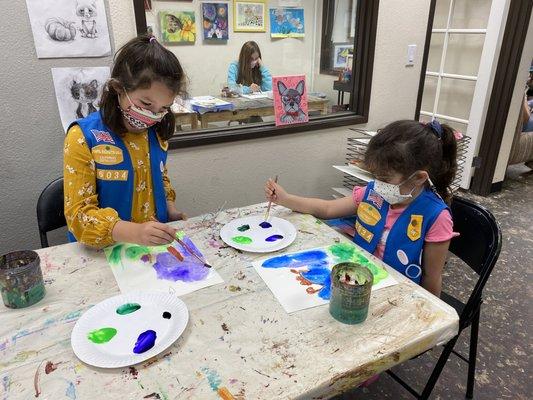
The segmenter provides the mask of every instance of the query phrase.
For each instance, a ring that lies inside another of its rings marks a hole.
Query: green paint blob
[[[142,246],[131,246],[126,249],[125,254],[128,259],[133,260],[138,260],[144,255],[149,253],[149,251],[148,247]]]
[[[356,250],[356,248],[350,244],[348,243],[338,243],[340,244],[336,244],[329,247],[330,252],[337,258],[341,261],[351,261],[353,257]]]
[[[185,236],[185,232],[183,231],[177,231],[175,237],[178,239],[183,240],[183,239]]]
[[[119,244],[112,248],[111,252],[108,257],[110,263],[113,264],[120,264],[121,262],[121,253],[123,245],[121,244]]]
[[[241,232],[244,232],[250,229],[250,226],[248,225],[243,225],[237,228],[237,230]]]
[[[117,331],[115,328],[107,327],[103,328],[89,332],[87,336],[88,340],[92,341],[93,343],[100,344],[108,342],[116,335]]]
[[[239,244],[248,244],[252,243],[252,239],[246,236],[236,236],[232,238],[233,241]]]
[[[367,261],[366,263],[362,264],[363,265],[367,267],[372,273],[374,277],[373,284],[374,286],[382,280],[388,277],[388,272],[384,269],[372,263]]]
[[[120,315],[124,315],[132,313],[140,309],[142,307],[137,303],[127,303],[120,306],[116,309],[116,313]]]
[[[158,246],[149,246],[149,252],[153,254],[163,253],[168,252],[167,248],[168,250],[169,245],[162,245]]]

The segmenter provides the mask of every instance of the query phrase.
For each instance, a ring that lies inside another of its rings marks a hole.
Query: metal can
[[[22,308],[30,306],[40,301],[45,296],[45,288],[38,253],[29,250],[8,253],[0,256],[0,290],[4,304],[10,308]]]
[[[330,314],[337,320],[346,324],[355,324],[363,322],[367,317],[371,291],[373,280],[373,275],[367,267],[356,263],[348,262],[335,265],[331,272],[331,283],[332,287],[329,308]]]

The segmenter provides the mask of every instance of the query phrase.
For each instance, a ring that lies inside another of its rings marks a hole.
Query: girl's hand
[[[168,221],[188,220],[188,216],[184,213],[178,211],[175,206],[173,202],[167,202]]]
[[[261,58],[259,58],[255,61],[257,62],[257,66],[261,67],[262,65],[263,67],[263,62]]]
[[[149,221],[141,224],[136,224],[133,234],[133,242],[140,245],[151,246],[169,244],[175,240],[176,229],[162,223],[153,221]]]
[[[253,92],[257,92],[261,91],[261,90],[260,86],[254,83],[253,82],[250,86],[250,88],[252,91]]]
[[[288,198],[288,194],[280,184],[276,183],[273,179],[269,179],[266,183],[264,188],[265,194],[266,199],[273,202],[277,204],[283,205],[287,198]]]

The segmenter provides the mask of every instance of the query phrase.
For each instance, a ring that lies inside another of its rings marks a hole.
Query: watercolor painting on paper
[[[223,282],[220,276],[214,269],[205,267],[188,249],[175,242],[170,245],[164,246],[143,246],[124,243],[120,243],[105,249],[106,256],[121,292],[126,293],[142,289],[168,292],[180,296],[202,288],[218,284]],[[202,253],[192,241],[183,232],[179,232],[179,238],[199,257],[203,259]]]
[[[276,9],[270,9],[270,29],[272,38],[286,38],[293,37],[300,38],[305,36],[304,21],[304,8],[278,8]]]
[[[228,28],[228,5],[225,3],[202,3],[203,31],[203,37],[207,40],[218,40],[223,41],[229,39]]]
[[[253,263],[255,269],[285,310],[289,313],[329,303],[330,293],[330,276],[333,266],[342,262],[356,262],[369,268],[374,276],[374,282],[372,290],[377,290],[398,283],[382,266],[368,258],[360,249],[349,243],[339,243],[334,245],[281,255],[257,261]]]
[[[234,0],[234,32],[266,32],[266,5],[264,0],[248,1]]]
[[[163,43],[187,44],[191,44],[195,42],[196,38],[196,34],[195,13],[187,11],[159,11],[159,17],[161,33],[161,39]]]

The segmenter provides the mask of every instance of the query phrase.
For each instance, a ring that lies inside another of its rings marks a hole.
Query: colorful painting
[[[195,245],[183,232],[178,232],[178,238],[187,245],[184,247],[176,242],[166,246],[145,246],[123,243],[106,248],[105,253],[119,287],[122,293],[143,289],[169,292],[180,296],[202,288],[223,282],[218,273],[211,268],[207,268],[195,255],[203,259],[203,255]]]
[[[270,9],[270,29],[272,38],[305,37],[304,20],[304,8],[278,8],[276,9]]]
[[[369,268],[374,276],[373,291],[398,283],[388,272],[385,268],[367,257],[362,250],[350,243],[339,243],[332,245],[273,257],[254,262],[253,266],[285,310],[289,313],[329,303],[331,292],[331,283],[330,276],[333,266],[342,262],[356,262]]]
[[[295,124],[308,122],[309,118],[308,113],[308,106],[307,93],[304,74],[297,76],[273,77],[273,94],[274,100],[275,122],[276,126]]]
[[[195,13],[192,11],[159,11],[159,17],[161,32],[161,41],[167,43],[194,43],[196,39]]]
[[[202,3],[203,29],[203,38],[209,40],[228,40],[229,36],[228,31],[228,5],[225,3]]]
[[[353,58],[353,45],[335,45],[334,49],[333,68],[347,68],[348,59],[351,54]]]
[[[111,51],[104,0],[26,0],[37,56],[39,58],[91,57],[97,57],[109,55]]]
[[[234,0],[234,31],[239,32],[266,32],[266,5],[263,0],[249,1]]]

